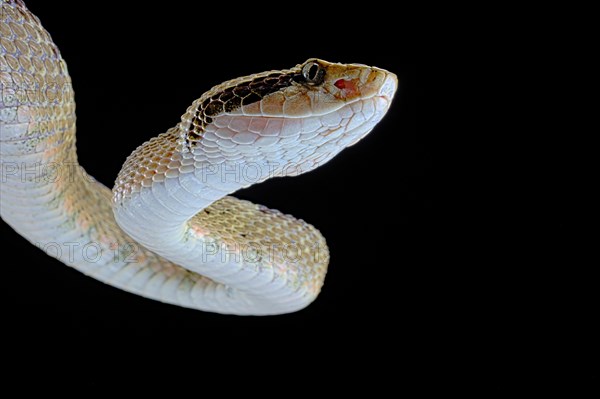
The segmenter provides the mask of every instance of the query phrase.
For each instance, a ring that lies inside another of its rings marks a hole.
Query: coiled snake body
[[[191,105],[176,126],[137,148],[126,160],[112,191],[90,177],[78,166],[75,145],[75,102],[66,65],[50,36],[22,1],[6,0],[1,2],[0,29],[0,168],[0,215],[14,230],[52,256],[94,278],[133,293],[180,306],[221,313],[253,315],[282,314],[302,309],[316,298],[323,283],[329,258],[325,240],[314,227],[291,216],[226,195],[271,177],[296,175],[315,169],[369,133],[387,111],[397,87],[396,75],[384,70],[357,64],[336,64],[313,58],[288,70],[271,71],[238,78],[213,87]]]

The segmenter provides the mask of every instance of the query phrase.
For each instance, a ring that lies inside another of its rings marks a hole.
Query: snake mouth
[[[386,100],[391,101],[394,96],[398,86],[398,79],[395,74],[385,70],[373,67],[373,71],[372,73],[373,77],[371,82],[367,82],[362,90],[363,95],[359,98],[368,99],[375,97],[385,98]]]
[[[383,97],[390,101],[393,97],[398,87],[398,80],[397,76],[393,73],[386,71],[386,76],[384,82],[379,89],[378,96]]]

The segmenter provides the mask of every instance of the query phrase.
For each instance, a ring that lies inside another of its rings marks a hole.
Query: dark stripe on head
[[[201,138],[205,128],[208,124],[212,123],[213,118],[225,112],[230,112],[234,111],[242,106],[246,106],[260,101],[269,94],[273,94],[290,86],[295,82],[302,82],[303,78],[302,73],[289,73],[274,72],[265,76],[257,77],[248,81],[226,89],[202,101],[198,107],[193,118],[186,136],[186,144],[190,147],[194,147]]]

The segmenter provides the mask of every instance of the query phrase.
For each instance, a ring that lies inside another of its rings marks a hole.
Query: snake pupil
[[[313,80],[316,78],[319,67],[315,64],[313,64],[309,69],[308,74],[308,78],[309,80]]]

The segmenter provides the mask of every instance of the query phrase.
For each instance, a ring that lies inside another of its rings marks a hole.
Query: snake
[[[302,310],[316,299],[323,286],[330,256],[326,241],[315,227],[288,214],[230,196],[233,192],[274,177],[295,176],[312,171],[367,135],[385,117],[398,87],[397,75],[386,70],[361,64],[332,63],[315,57],[288,69],[272,70],[229,80],[208,90],[190,105],[175,126],[142,144],[126,159],[111,190],[85,172],[78,162],[75,137],[76,125],[74,93],[64,58],[39,20],[21,0],[2,0],[0,18],[0,216],[11,228],[48,255],[93,278],[122,290],[161,302],[207,312],[240,315],[278,315]],[[118,136],[111,139],[118,145]]]

